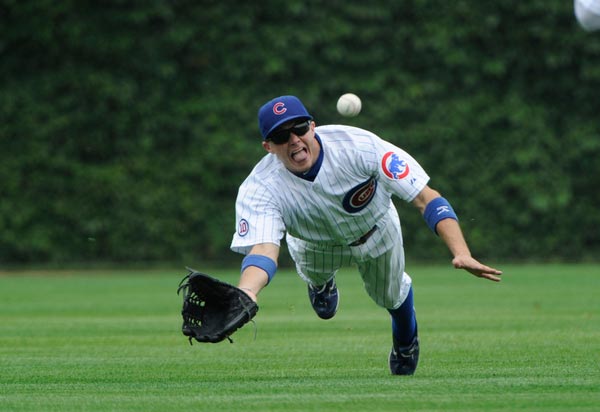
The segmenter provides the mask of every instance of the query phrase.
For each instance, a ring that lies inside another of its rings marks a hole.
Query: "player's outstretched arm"
[[[484,265],[472,257],[459,225],[457,221],[452,219],[444,219],[439,222],[436,228],[439,235],[445,242],[454,257],[452,261],[453,266],[458,269],[464,269],[475,276],[498,282],[501,280],[499,276],[503,273],[500,270]]]
[[[251,264],[245,267],[242,271],[238,287],[248,294],[257,303],[257,297],[259,293],[269,282],[270,277],[272,277],[274,273],[274,269],[265,267],[263,263],[258,259],[258,266]],[[273,262],[277,263],[279,252],[279,248],[276,244],[269,243],[254,245],[253,247],[247,256],[261,257],[265,257]],[[271,271],[271,276],[266,272]]]
[[[412,204],[419,209],[432,229],[442,238],[453,256],[452,265],[458,269],[463,269],[476,276],[498,282],[502,273],[500,270],[484,265],[472,257],[468,246],[465,240],[458,222],[450,204],[435,190],[427,186],[413,199]],[[433,214],[431,208],[434,203],[438,205]],[[441,220],[437,220],[435,216],[442,216]],[[442,218],[447,215],[449,218]]]

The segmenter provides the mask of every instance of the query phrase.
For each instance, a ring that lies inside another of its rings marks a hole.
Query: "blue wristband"
[[[424,212],[423,216],[430,229],[435,233],[438,234],[436,228],[437,224],[442,220],[449,218],[458,221],[458,218],[449,202],[443,197],[439,197],[430,201],[427,205]]]
[[[263,255],[253,254],[245,257],[242,262],[241,271],[243,272],[247,267],[252,266],[258,267],[266,272],[268,276],[268,284],[274,276],[276,272],[277,268],[275,261],[268,257]]]

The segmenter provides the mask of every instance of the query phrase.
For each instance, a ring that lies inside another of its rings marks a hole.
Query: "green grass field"
[[[386,362],[391,342],[388,314],[369,300],[355,271],[349,268],[338,275],[341,298],[339,313],[332,321],[321,321],[311,310],[304,285],[293,272],[281,271],[261,296],[256,338],[251,324],[234,335],[235,344],[190,345],[180,331],[180,299],[174,291],[185,270],[157,271],[7,272],[0,274],[0,411],[338,411],[600,411],[600,265],[515,265],[504,268],[504,281],[498,284],[474,278],[449,266],[421,266],[408,268],[413,278],[421,341],[421,362],[414,377],[390,376]],[[213,271],[221,279],[236,283],[237,274]]]

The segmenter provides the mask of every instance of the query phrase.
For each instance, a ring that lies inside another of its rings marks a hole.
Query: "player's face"
[[[320,151],[320,146],[315,137],[315,123],[312,121],[308,121],[308,128],[302,127],[306,121],[293,120],[281,126],[278,130],[289,130],[289,140],[281,144],[269,139],[263,142],[263,146],[268,152],[276,155],[289,171],[299,173],[306,172],[311,168],[318,158]]]

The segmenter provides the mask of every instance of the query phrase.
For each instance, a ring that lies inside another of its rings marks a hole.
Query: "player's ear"
[[[272,150],[271,145],[269,141],[263,141],[262,144],[263,147],[267,152],[272,153]]]

